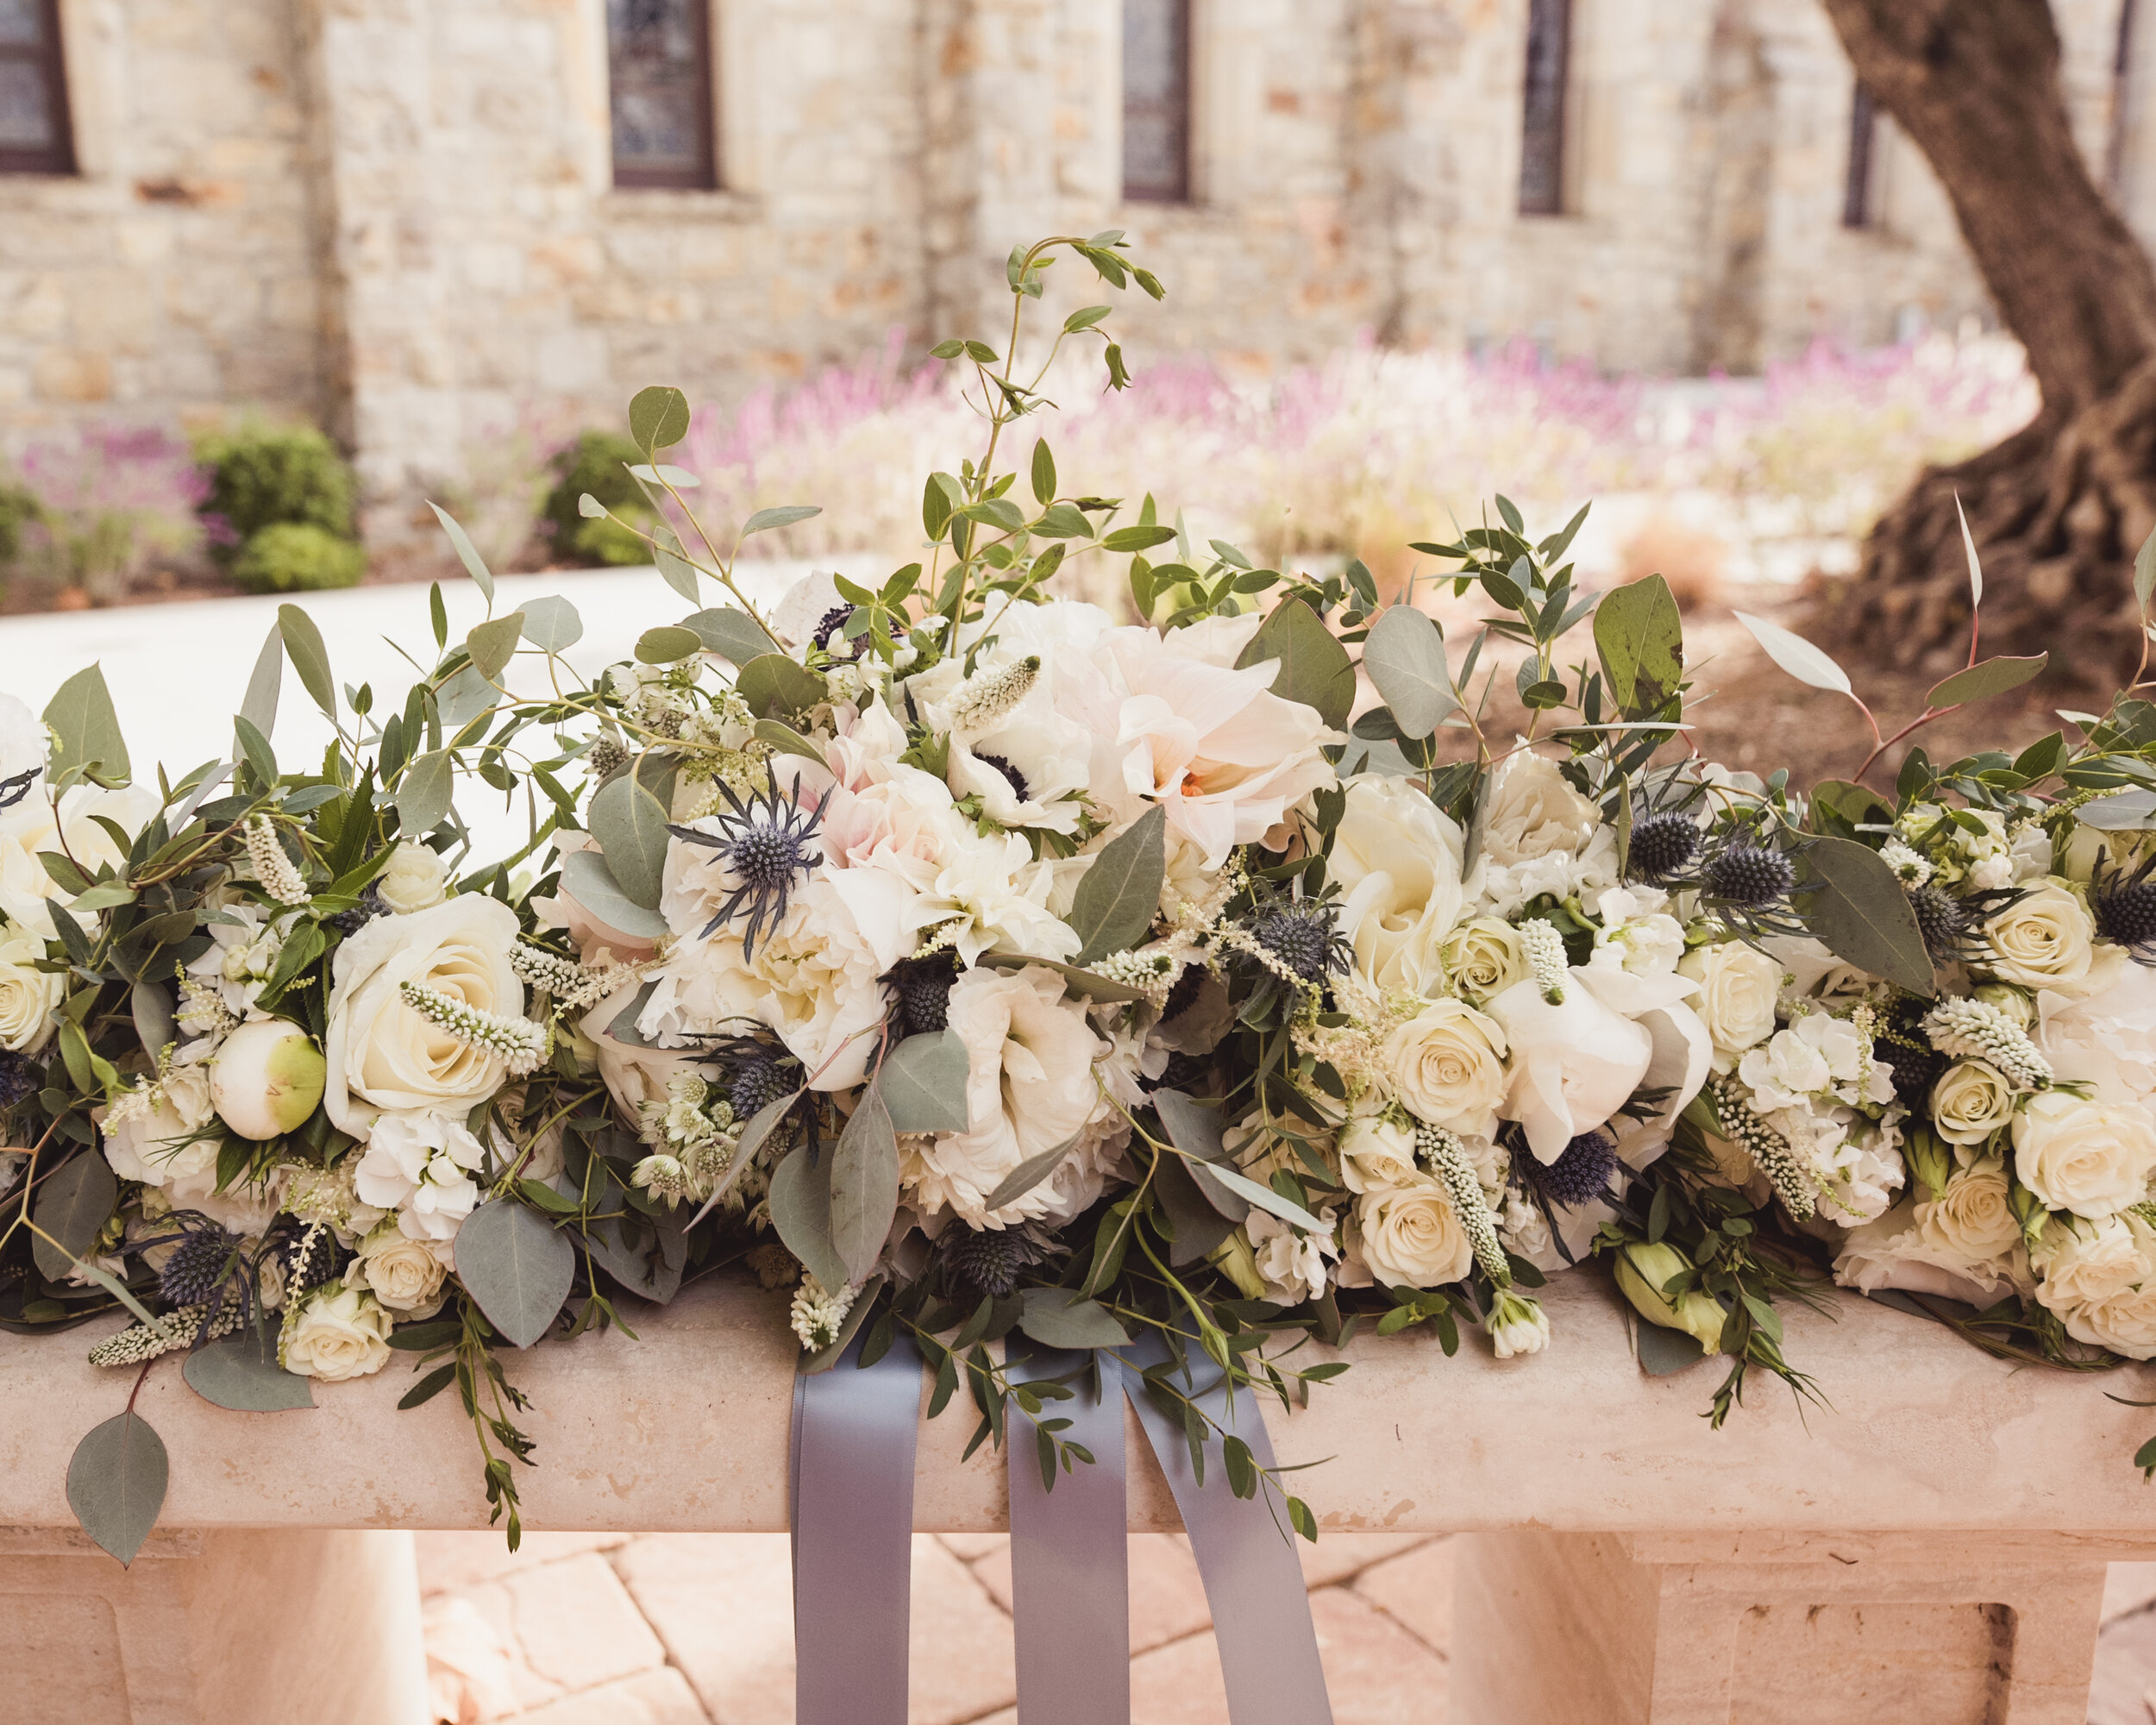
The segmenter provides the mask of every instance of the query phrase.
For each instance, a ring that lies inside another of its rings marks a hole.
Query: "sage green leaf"
[[[1037,502],[1044,506],[1055,500],[1057,486],[1056,467],[1051,452],[1045,438],[1037,439],[1032,454],[1031,467],[1031,481]]]
[[[700,487],[700,480],[692,473],[677,466],[663,464],[635,464],[629,466],[628,470],[633,476],[649,484],[662,484],[671,486],[677,489],[692,489]]]
[[[1034,536],[1054,539],[1087,538],[1092,536],[1093,528],[1087,517],[1073,505],[1058,503],[1050,506],[1032,525]]]
[[[337,710],[336,687],[324,640],[317,626],[304,611],[292,604],[283,604],[278,610],[278,627],[284,648],[309,695],[323,712],[334,718]],[[266,736],[271,732],[269,724],[261,725]]]
[[[477,625],[468,633],[465,643],[473,664],[489,681],[498,681],[515,651],[522,634],[524,615],[520,610]]]
[[[436,750],[422,756],[407,767],[398,784],[395,801],[404,835],[416,838],[430,831],[447,817],[452,806],[452,762],[448,750]]]
[[[818,744],[780,720],[761,718],[755,722],[753,731],[756,738],[769,744],[776,753],[794,755],[814,762],[820,766],[828,765],[824,751]]]
[[[1634,1346],[1642,1371],[1651,1377],[1668,1376],[1699,1363],[1708,1356],[1702,1344],[1689,1333],[1640,1320],[1634,1327]]]
[[[1015,1201],[1049,1177],[1079,1142],[1079,1137],[1074,1137],[1062,1145],[1022,1161],[989,1195],[983,1208],[993,1212]]]
[[[1838,780],[1823,780],[1814,787],[1811,798],[1815,808],[1822,806],[1856,825],[1891,823],[1895,817],[1894,804],[1866,786]]]
[[[685,394],[678,388],[668,386],[649,386],[636,392],[628,410],[631,438],[648,455],[680,442],[690,429],[690,412]]]
[[[642,940],[655,939],[669,932],[663,917],[631,898],[614,878],[602,853],[589,849],[571,853],[562,860],[562,885],[570,896],[593,917],[621,934]]]
[[[279,1363],[275,1333],[259,1337],[252,1328],[243,1327],[239,1332],[211,1342],[187,1355],[183,1369],[183,1378],[196,1392],[216,1406],[241,1412],[271,1412],[314,1407],[309,1379],[286,1370]]]
[[[85,1530],[100,1547],[126,1565],[131,1565],[154,1526],[165,1498],[169,1477],[169,1458],[161,1440],[143,1417],[128,1410],[105,1421],[84,1436],[74,1450],[68,1469],[66,1490],[69,1505]]]
[[[1163,1153],[1152,1176],[1155,1191],[1174,1231],[1169,1256],[1170,1265],[1181,1267],[1203,1258],[1234,1232],[1239,1219],[1224,1214],[1200,1189],[1191,1171],[1192,1164],[1178,1155]]]
[[[735,1157],[712,1193],[685,1226],[692,1228],[721,1202],[752,1162],[765,1140],[787,1114],[802,1092],[799,1088],[769,1102],[750,1117],[738,1136]]]
[[[2084,804],[2073,814],[2078,824],[2106,832],[2145,831],[2156,822],[2156,792],[2137,787]]]
[[[1314,708],[1328,728],[1344,728],[1356,696],[1355,670],[1344,647],[1303,599],[1291,598],[1276,605],[1236,661],[1239,669],[1278,659],[1282,666],[1270,688],[1274,694]]]
[[[703,648],[702,638],[695,630],[683,627],[667,625],[646,630],[636,643],[635,655],[640,662],[654,666],[673,664],[700,654]]]
[[[1148,932],[1157,913],[1164,869],[1165,810],[1156,804],[1096,856],[1077,887],[1069,922],[1082,943],[1076,963],[1082,967],[1097,958],[1136,946]]]
[[[969,1063],[967,1050],[957,1032],[950,1029],[909,1036],[893,1051],[878,1072],[877,1085],[895,1130],[904,1132],[965,1132],[970,1126],[968,1091]]]
[[[716,653],[739,667],[761,656],[782,651],[779,644],[749,614],[732,607],[718,607],[700,611],[681,619],[680,627],[696,631],[705,650]]]
[[[796,713],[820,702],[825,695],[823,680],[791,658],[779,653],[766,653],[750,660],[738,673],[735,687],[753,714],[761,717],[781,713]]]
[[[570,600],[558,595],[543,595],[526,600],[523,605],[523,638],[547,653],[561,654],[581,638],[584,631],[580,614]]]
[[[1797,890],[1808,899],[1800,912],[1809,932],[1840,958],[1865,970],[1885,977],[1911,993],[1929,998],[1934,993],[1932,966],[1916,919],[1901,881],[1877,852],[1854,840],[1829,837],[1815,839],[1801,853],[1805,875]]]
[[[661,1306],[668,1303],[679,1290],[688,1256],[686,1226],[672,1214],[649,1219],[624,1214],[596,1223],[585,1238],[595,1260],[629,1291]]]
[[[1680,610],[1664,578],[1658,574],[1607,593],[1597,604],[1593,632],[1605,681],[1620,712],[1628,718],[1639,719],[1659,711],[1682,683],[1683,662]]]
[[[491,605],[495,592],[493,579],[482,557],[461,524],[438,505],[429,501],[429,507],[433,509],[462,565]]]
[[[893,1119],[881,1095],[881,1080],[872,1082],[860,1098],[831,1156],[830,1195],[830,1235],[835,1253],[845,1264],[847,1283],[859,1284],[869,1276],[888,1235],[899,1201],[899,1153]]]
[[[1996,656],[1951,675],[1930,689],[1927,701],[1931,707],[1943,708],[1990,698],[2028,683],[2043,671],[2049,659],[2046,652],[2028,657]]]
[[[265,790],[275,786],[279,776],[277,762],[273,750],[263,734],[245,716],[235,716],[234,722],[235,742],[238,750],[252,769],[259,786]]]
[[[1380,613],[1363,646],[1362,664],[1390,711],[1400,734],[1413,739],[1427,737],[1459,706],[1451,686],[1442,637],[1434,621],[1410,605],[1394,605]]]
[[[768,1201],[772,1220],[782,1242],[827,1290],[848,1286],[848,1269],[832,1240],[831,1170],[834,1158],[828,1145],[820,1159],[812,1167],[805,1148],[796,1150],[777,1164],[772,1170]]]
[[[1192,1171],[1203,1189],[1208,1181],[1217,1181],[1230,1193],[1254,1206],[1319,1236],[1330,1237],[1332,1226],[1269,1187],[1255,1181],[1224,1163]]]
[[[170,996],[165,985],[144,978],[135,982],[130,995],[131,1015],[143,1051],[154,1061],[162,1049],[176,1040],[176,1025]]]
[[[671,528],[661,523],[653,530],[655,564],[671,589],[693,604],[700,601],[699,569],[684,555],[680,542]]]
[[[57,691],[41,715],[55,737],[47,768],[48,778],[54,782],[73,768],[91,771],[100,780],[117,783],[129,779],[131,769],[126,743],[100,668],[94,664],[68,678]]]
[[[1063,978],[1068,994],[1099,1002],[1135,1001],[1146,998],[1142,991],[1086,969],[1049,959],[1018,955],[990,952],[982,954],[979,962],[985,966],[1006,970],[1018,970],[1033,965],[1056,972]]]
[[[60,1281],[90,1251],[113,1210],[118,1194],[118,1181],[103,1154],[87,1148],[56,1170],[38,1187],[32,1216],[41,1233],[32,1236],[32,1253],[36,1268],[48,1281]]]
[[[592,798],[589,812],[590,830],[601,848],[608,871],[630,901],[655,913],[660,901],[669,837],[667,811],[633,773],[624,773],[608,781]]]
[[[266,737],[273,732],[279,705],[285,649],[278,625],[272,625],[252,673],[239,713]]]
[[[572,1242],[531,1208],[516,1200],[502,1198],[482,1204],[464,1220],[456,1236],[456,1274],[496,1330],[518,1348],[531,1346],[545,1336],[571,1291],[578,1255]]]
[[[1023,1309],[1018,1324],[1026,1335],[1045,1346],[1074,1350],[1127,1346],[1131,1338],[1108,1309],[1071,1288],[1028,1288],[1022,1293]]]
[[[1773,662],[1789,674],[1808,686],[1847,695],[1852,692],[1846,674],[1830,656],[1807,640],[1763,618],[1738,611],[1733,613]]]
[[[436,692],[436,699],[444,729],[454,737],[473,719],[491,711],[501,699],[501,692],[474,666],[467,663],[453,674]]]
[[[1250,1201],[1214,1176],[1226,1160],[1219,1109],[1198,1102],[1180,1090],[1163,1088],[1154,1092],[1153,1103],[1171,1142],[1182,1154],[1182,1167],[1212,1208],[1233,1225],[1247,1219]]]
[[[762,509],[755,512],[743,525],[740,536],[744,539],[760,532],[779,529],[815,517],[822,512],[819,505],[787,505]]]

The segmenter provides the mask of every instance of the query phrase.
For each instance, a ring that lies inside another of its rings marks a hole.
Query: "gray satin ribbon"
[[[1083,1419],[1069,1402],[1053,1404],[1054,1413],[1081,1421],[1070,1431],[1104,1465],[1060,1476],[1053,1492],[1043,1490],[1034,1446],[1013,1432],[1009,1457],[1019,1716],[1023,1725],[1122,1725],[1128,1720],[1127,1531],[1119,1400],[1112,1392],[1099,1404],[1082,1394]],[[1176,1502],[1206,1587],[1232,1725],[1332,1725],[1330,1706],[1307,1598],[1292,1537],[1259,1501],[1234,1497],[1216,1452],[1202,1487],[1194,1472],[1181,1424],[1155,1408],[1141,1382],[1142,1372],[1173,1358],[1150,1331],[1138,1343],[1100,1358],[1105,1377],[1120,1358],[1125,1387]],[[1191,1354],[1189,1394],[1213,1422],[1243,1439],[1260,1468],[1275,1460],[1255,1393],[1246,1386],[1230,1401],[1225,1374],[1203,1354]],[[1036,1355],[1028,1362],[1029,1376],[1062,1376],[1070,1364],[1050,1364]],[[1119,1606],[1112,1618],[1098,1603],[1111,1596]]]
[[[797,1663],[796,1725],[907,1725],[911,1554],[915,1455],[923,1363],[910,1339],[901,1335],[882,1358],[864,1371],[857,1365],[862,1338],[856,1336],[832,1369],[796,1379],[790,1450],[789,1491]]]

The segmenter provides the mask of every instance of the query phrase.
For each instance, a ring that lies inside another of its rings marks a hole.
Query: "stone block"
[[[782,1722],[793,1717],[793,1671],[789,1541],[785,1534],[738,1535],[724,1539],[661,1534],[636,1540],[618,1551],[615,1559],[624,1583],[662,1640],[672,1665],[683,1672],[714,1721]],[[724,1600],[724,1609],[705,1609],[711,1600]]]
[[[1454,1604],[1453,1587],[1456,1552],[1450,1541],[1439,1538],[1416,1546],[1402,1555],[1379,1562],[1357,1574],[1352,1584],[1355,1591],[1386,1613],[1434,1652],[1444,1656],[1450,1650]]]
[[[517,1716],[517,1725],[707,1725],[708,1716],[680,1672],[665,1666],[561,1698]]]

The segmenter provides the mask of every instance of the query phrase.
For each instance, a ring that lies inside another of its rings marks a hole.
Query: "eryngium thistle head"
[[[749,914],[743,940],[743,959],[752,957],[758,932],[776,927],[785,916],[795,877],[820,865],[824,858],[810,847],[830,797],[828,792],[810,808],[799,803],[800,775],[794,778],[791,800],[780,794],[774,768],[768,766],[768,787],[743,802],[723,779],[716,781],[729,807],[714,817],[720,830],[716,835],[682,826],[668,826],[669,832],[686,842],[715,850],[739,884],[699,937],[707,940],[745,906]]]
[[[1345,941],[1337,928],[1337,906],[1329,900],[1301,900],[1275,904],[1258,912],[1250,926],[1251,936],[1274,957],[1306,982],[1320,983],[1328,974],[1346,969],[1350,954]]]
[[[13,1107],[36,1091],[40,1086],[41,1069],[27,1056],[10,1051],[0,1051],[0,1110]]]
[[[973,1231],[961,1228],[953,1231],[956,1236],[946,1247],[944,1262],[951,1276],[983,1294],[1001,1299],[1014,1291],[1023,1270],[1038,1260],[1040,1253],[1032,1241],[1019,1229]]]
[[[1873,1060],[1889,1068],[1896,1099],[1921,1117],[1927,1107],[1933,1085],[1952,1063],[1949,1057],[1927,1047],[1909,1047],[1901,1043],[1882,1040],[1873,1043]]]
[[[2090,880],[2090,905],[2097,930],[2103,938],[2128,949],[2142,963],[2156,963],[2156,880],[2151,880],[2152,870],[2156,870],[2156,853],[2129,873],[2119,869],[2105,869],[2106,855],[2101,851]]]
[[[1598,1129],[1573,1138],[1554,1162],[1544,1165],[1521,1141],[1514,1145],[1514,1165],[1547,1203],[1572,1208],[1595,1200],[1608,1189],[1617,1163],[1615,1140],[1607,1132]]]
[[[1908,899],[1929,955],[1935,963],[1943,963],[1954,956],[1962,945],[1970,921],[1963,905],[1952,894],[1937,886],[1927,885],[1907,893]]]
[[[1690,817],[1678,810],[1665,810],[1649,813],[1638,819],[1632,827],[1628,853],[1629,873],[1638,878],[1658,882],[1677,876],[1693,862],[1700,848],[1701,831]]]
[[[364,891],[353,908],[335,914],[325,919],[348,940],[374,918],[387,913],[387,907],[376,885],[370,884]]]
[[[1794,865],[1783,852],[1739,837],[1721,846],[1706,865],[1702,880],[1710,899],[1737,907],[1757,907],[1771,905],[1786,895],[1795,881]]]
[[[780,1053],[766,1051],[749,1057],[734,1068],[727,1088],[728,1101],[736,1121],[744,1123],[768,1105],[797,1088]]]
[[[242,1239],[206,1218],[185,1232],[160,1271],[160,1294],[167,1303],[174,1306],[208,1304],[242,1267],[238,1253]]]
[[[958,973],[956,955],[945,949],[922,957],[908,957],[895,963],[881,980],[892,989],[897,1002],[904,1032],[907,1035],[936,1032],[947,1027],[949,994]]]

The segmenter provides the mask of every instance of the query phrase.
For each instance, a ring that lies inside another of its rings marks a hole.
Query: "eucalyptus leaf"
[[[278,608],[278,628],[284,649],[310,698],[324,713],[334,718],[337,711],[336,687],[323,637],[310,615],[298,605],[285,603]],[[261,725],[266,735],[270,734],[270,726]]]
[[[2135,556],[2134,587],[2138,606],[2145,623],[2150,618],[2152,601],[2156,601],[2156,529],[2144,541]]]
[[[673,1214],[650,1219],[625,1214],[598,1221],[585,1237],[593,1258],[630,1292],[661,1306],[669,1302],[680,1289],[687,1258],[686,1226]]]
[[[144,978],[133,983],[130,998],[131,1014],[140,1042],[146,1054],[154,1062],[160,1051],[176,1040],[176,1025],[170,994],[165,985]]]
[[[984,1202],[985,1210],[994,1211],[1016,1201],[1053,1174],[1080,1139],[1075,1136],[1062,1145],[1022,1161],[993,1190]]]
[[[602,853],[589,849],[569,853],[562,861],[562,885],[571,898],[599,922],[625,936],[639,940],[655,939],[669,932],[663,918],[630,897],[614,878]]]
[[[2049,657],[2046,652],[2024,657],[1996,656],[1951,675],[1930,689],[1927,701],[1931,707],[1944,708],[1990,698],[2026,684],[2044,671]]]
[[[899,1192],[899,1152],[893,1119],[881,1097],[880,1078],[864,1090],[846,1123],[830,1161],[830,1211],[831,1244],[846,1269],[846,1282],[858,1285],[868,1278],[882,1251],[897,1211]]]
[[[1250,1201],[1216,1176],[1226,1162],[1219,1109],[1200,1103],[1179,1090],[1164,1088],[1154,1092],[1153,1103],[1171,1142],[1183,1155],[1183,1167],[1210,1206],[1231,1223],[1239,1224],[1247,1218]]]
[[[1634,1347],[1642,1371],[1650,1377],[1664,1377],[1680,1371],[1708,1358],[1703,1346],[1689,1333],[1652,1324],[1643,1320],[1634,1325]]]
[[[1970,580],[1972,612],[1981,605],[1984,588],[1982,571],[1977,550],[1961,501],[1957,492],[1955,497],[1958,522],[1965,553]]]
[[[1827,653],[1803,638],[1763,618],[1738,611],[1733,613],[1773,662],[1796,680],[1818,688],[1847,695],[1852,692],[1846,673]]]
[[[1179,1156],[1163,1152],[1153,1174],[1154,1189],[1175,1231],[1169,1254],[1170,1265],[1182,1267],[1204,1257],[1233,1233],[1239,1219],[1225,1216],[1200,1189],[1190,1170],[1193,1165]]]
[[[560,655],[582,638],[584,630],[580,614],[570,600],[558,595],[541,595],[523,602],[523,638],[543,651]]]
[[[1202,1189],[1208,1181],[1218,1181],[1230,1193],[1243,1199],[1247,1204],[1259,1208],[1315,1235],[1330,1238],[1331,1226],[1298,1204],[1223,1163],[1193,1171]]]
[[[1237,668],[1244,668],[1277,659],[1281,665],[1270,689],[1275,695],[1315,708],[1326,726],[1338,730],[1345,725],[1356,693],[1356,673],[1345,649],[1305,601],[1291,598],[1276,605],[1237,659]]]
[[[589,812],[590,830],[602,849],[608,871],[630,901],[655,913],[660,902],[669,838],[667,811],[633,773],[624,773],[605,783],[592,799]]]
[[[1641,718],[1659,711],[1682,683],[1683,668],[1682,621],[1678,605],[1664,578],[1658,574],[1606,593],[1596,605],[1594,635],[1606,682],[1620,712],[1628,718]]]
[[[103,1154],[91,1148],[75,1156],[37,1186],[32,1216],[41,1233],[32,1236],[32,1255],[37,1270],[50,1282],[64,1279],[78,1260],[87,1257],[110,1215],[118,1195],[117,1178]]]
[[[491,606],[494,595],[494,580],[486,565],[467,533],[458,522],[439,505],[429,500],[429,504],[452,544],[454,549],[470,577],[479,588]]]
[[[56,781],[72,768],[94,769],[99,780],[116,783],[128,780],[132,770],[125,741],[101,668],[94,664],[64,681],[41,714],[55,738],[47,765],[48,780]]]
[[[990,952],[982,954],[979,962],[984,966],[1007,970],[1018,970],[1032,965],[1053,971],[1062,977],[1069,994],[1098,1002],[1134,1001],[1147,998],[1141,990],[1086,969],[1052,960],[1019,955]]]
[[[1838,957],[1863,969],[1885,977],[1912,994],[1929,998],[1934,991],[1931,961],[1902,882],[1879,853],[1854,840],[1827,836],[1812,841],[1801,854],[1805,875],[1797,889],[1805,899],[1800,912],[1809,932]]]
[[[498,681],[511,658],[521,637],[524,614],[518,610],[475,626],[467,635],[466,646],[473,664],[489,681]]]
[[[260,1337],[251,1327],[243,1327],[238,1333],[212,1341],[187,1355],[183,1369],[183,1379],[198,1394],[218,1407],[241,1412],[275,1412],[315,1406],[308,1378],[285,1370],[279,1362],[275,1333]]]
[[[1131,1338],[1114,1316],[1104,1307],[1074,1289],[1056,1288],[1030,1288],[1022,1292],[1023,1309],[1018,1324],[1027,1336],[1045,1346],[1074,1350],[1127,1346]]]
[[[545,1337],[571,1291],[578,1256],[571,1241],[527,1205],[511,1198],[497,1198],[479,1206],[464,1220],[456,1236],[457,1276],[492,1324],[516,1347],[529,1347]]]
[[[741,530],[741,537],[744,539],[760,532],[779,529],[815,517],[822,512],[819,505],[786,505],[761,509],[752,514]]]
[[[1457,709],[1441,634],[1432,618],[1409,605],[1393,605],[1378,616],[1363,648],[1362,664],[1389,711],[1399,734],[1415,739],[1430,737],[1446,717]]]
[[[681,620],[680,627],[695,631],[707,651],[713,652],[740,667],[763,655],[781,652],[780,644],[749,614],[734,607],[717,607],[697,612]]]
[[[824,680],[793,660],[780,653],[767,653],[752,659],[740,668],[735,687],[753,714],[759,717],[797,713],[820,702],[824,697]]]
[[[2075,811],[2074,820],[2079,825],[2106,832],[2147,831],[2156,823],[2156,792],[2143,788],[2130,789],[2084,804]]]
[[[662,523],[655,525],[652,535],[654,561],[658,570],[671,589],[692,604],[700,601],[699,570],[683,553],[681,543],[671,528]]]
[[[837,1251],[832,1237],[831,1175],[832,1157],[828,1152],[812,1166],[805,1149],[797,1150],[779,1162],[771,1171],[768,1201],[772,1220],[783,1243],[827,1290],[848,1286],[848,1267]]]
[[[628,410],[631,439],[649,455],[678,443],[688,434],[691,420],[686,398],[679,388],[669,386],[649,386],[636,392]]]
[[[1164,871],[1166,814],[1157,804],[1097,854],[1076,888],[1069,923],[1082,942],[1076,963],[1081,968],[1097,958],[1138,945],[1148,932],[1157,913]]]
[[[454,737],[474,718],[489,711],[501,699],[500,691],[482,674],[477,667],[466,663],[436,691],[436,700],[445,730]]]
[[[273,733],[279,705],[285,649],[279,628],[273,624],[260,653],[244,695],[239,716],[253,725],[265,738]]]
[[[898,1044],[880,1068],[876,1082],[895,1130],[903,1132],[965,1132],[970,1125],[968,1094],[969,1063],[965,1045],[957,1031],[949,1029],[910,1036]]]
[[[438,750],[422,756],[407,767],[398,784],[395,800],[402,827],[406,836],[417,838],[430,831],[447,817],[452,806],[452,762],[448,750]]]
[[[664,625],[646,630],[636,643],[635,654],[639,662],[656,666],[674,664],[699,655],[703,649],[702,637],[694,630],[684,627]]]
[[[793,755],[812,761],[820,766],[827,766],[826,756],[818,745],[781,721],[762,718],[755,722],[754,731],[757,739],[769,744],[776,753]]]
[[[153,1530],[165,1498],[169,1477],[169,1460],[161,1440],[143,1417],[128,1410],[93,1427],[75,1447],[68,1469],[66,1490],[69,1505],[86,1533],[103,1549],[126,1565],[130,1565]]]

